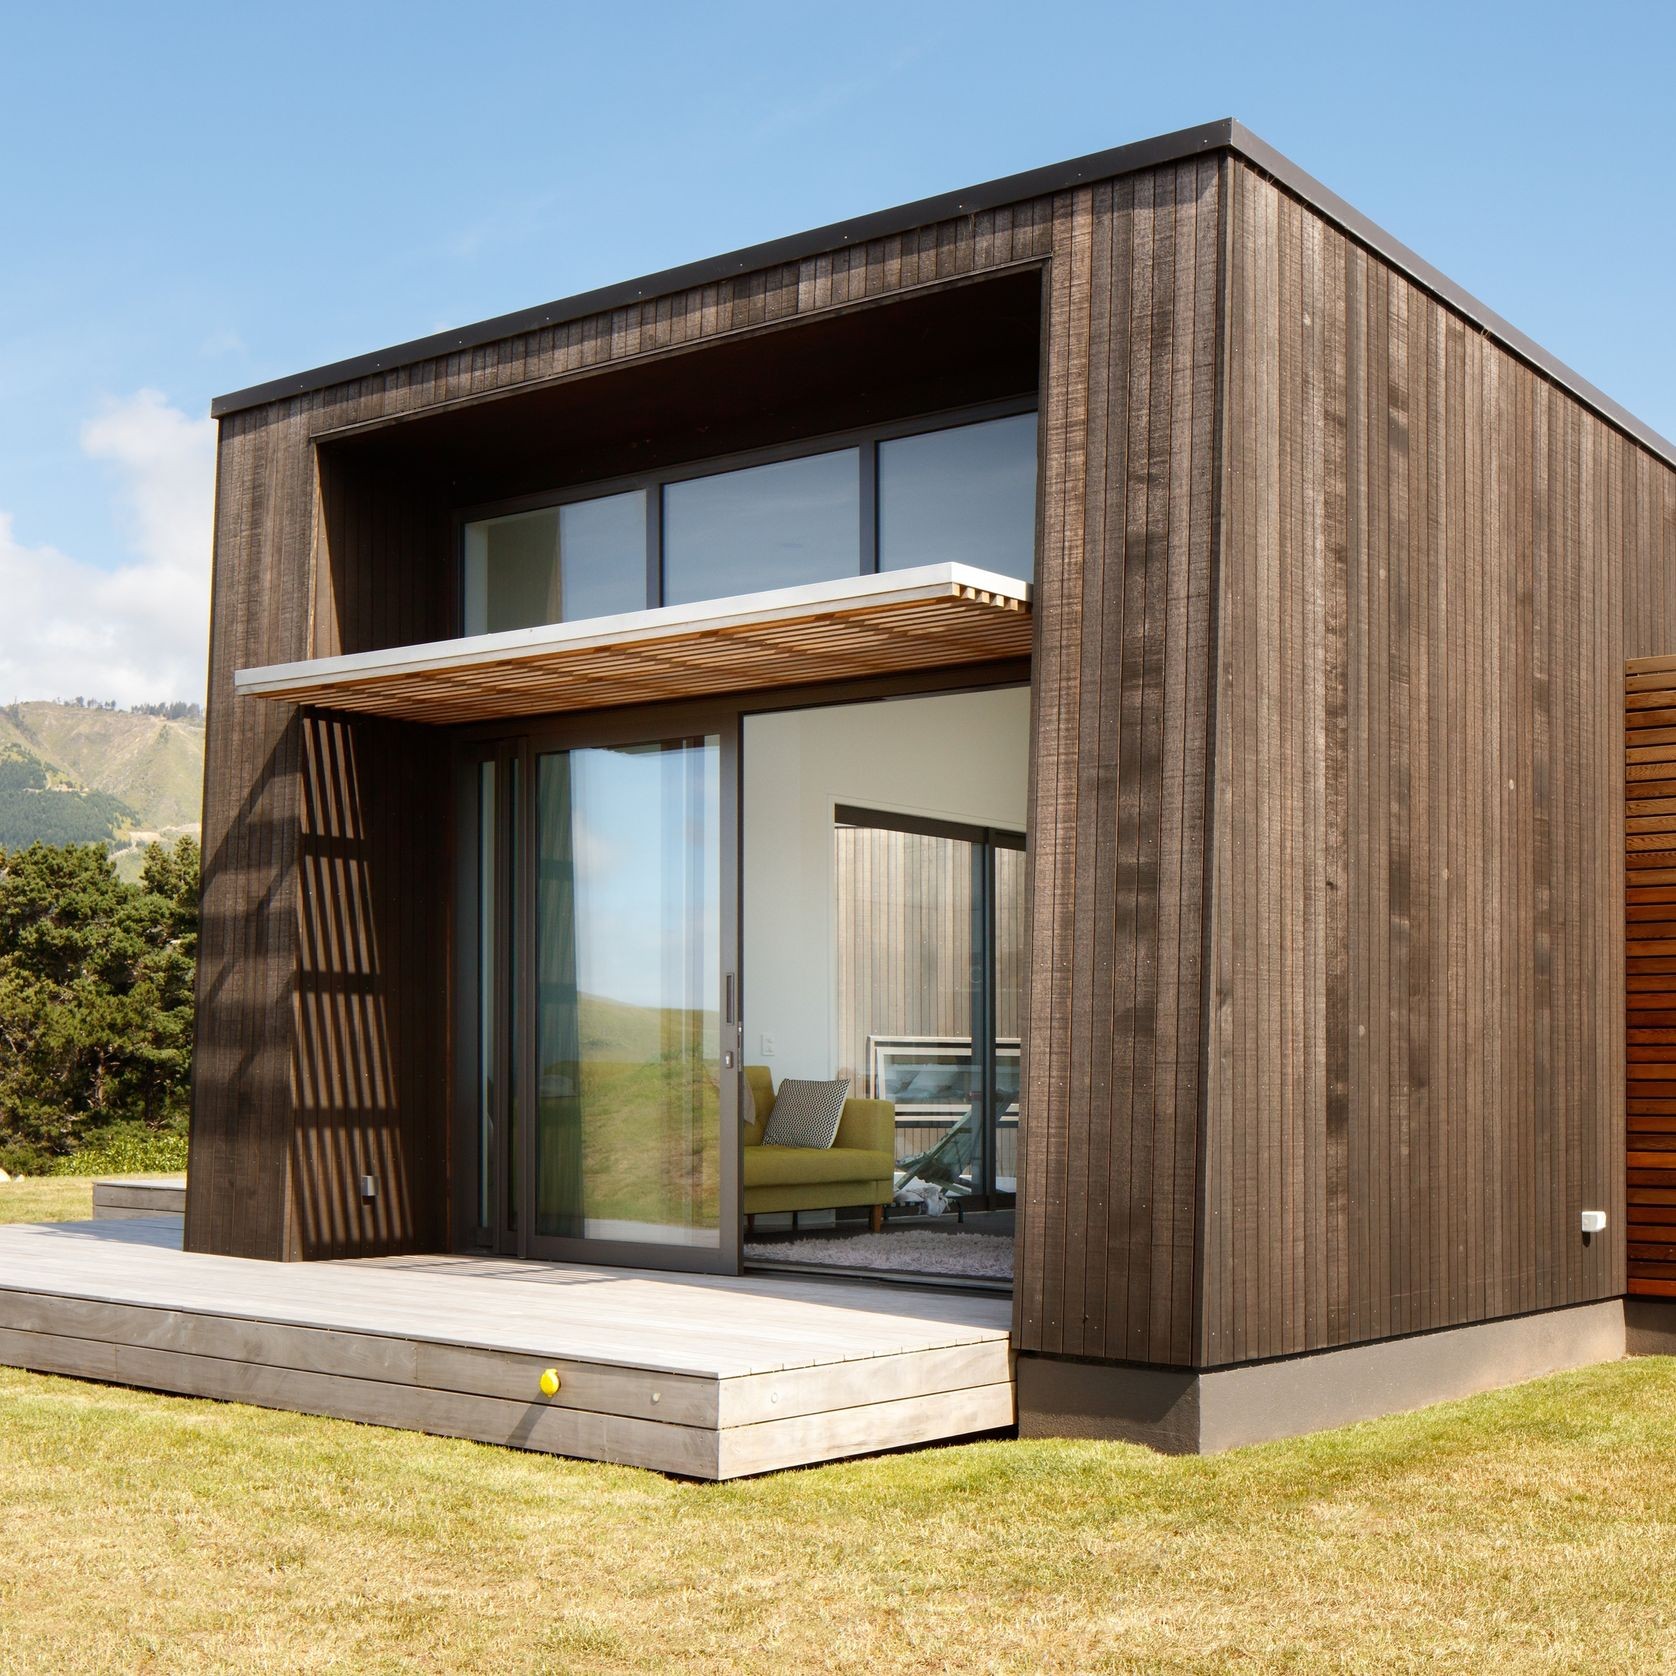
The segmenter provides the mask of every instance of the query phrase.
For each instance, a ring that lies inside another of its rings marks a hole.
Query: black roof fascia
[[[210,405],[216,418],[624,306],[645,298],[668,294],[1035,197],[1225,149],[1235,153],[1534,368],[1672,466],[1676,466],[1676,447],[1237,121],[1227,118],[838,222],[328,364],[219,396]]]

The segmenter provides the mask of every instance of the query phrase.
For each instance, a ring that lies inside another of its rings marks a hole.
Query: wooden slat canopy
[[[330,710],[369,713],[439,725],[744,691],[1029,656],[1032,633],[1029,584],[962,565],[945,564],[462,639],[237,671],[235,692]]]
[[[1676,656],[1635,659],[1626,665],[1626,980],[1627,1276],[1631,1295],[1676,1297]]]

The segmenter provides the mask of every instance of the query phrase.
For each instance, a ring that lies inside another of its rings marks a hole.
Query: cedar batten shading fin
[[[1028,656],[1031,648],[1030,585],[953,563],[910,570],[466,639],[240,671],[234,679],[238,693],[315,707],[441,725],[534,714],[584,710]]]
[[[1633,659],[1625,666],[1625,817],[1627,1288],[1631,1295],[1676,1298],[1676,655]]]

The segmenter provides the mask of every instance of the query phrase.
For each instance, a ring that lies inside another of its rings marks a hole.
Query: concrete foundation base
[[[1619,1359],[1626,1353],[1625,1301],[1614,1300],[1245,1366],[1200,1372],[1082,1363],[1019,1353],[1016,1372],[1021,1437],[1090,1437],[1136,1441],[1169,1453],[1204,1453],[1292,1436],[1459,1398],[1558,1371]],[[1670,1351],[1676,1353],[1675,1308],[1660,1330]]]
[[[1628,1298],[1624,1301],[1626,1332],[1626,1353],[1632,1355],[1676,1355],[1676,1299]]]

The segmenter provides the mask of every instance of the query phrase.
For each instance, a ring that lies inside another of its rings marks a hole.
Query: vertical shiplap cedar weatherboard
[[[262,410],[224,420],[218,457],[215,525],[217,553],[238,554],[238,562],[218,569],[212,600],[210,692],[206,739],[202,906],[186,1243],[195,1249],[279,1256],[291,1245],[292,1216],[287,1165],[292,1007],[296,960],[295,917],[300,728],[285,707],[215,702],[230,687],[231,670],[258,658],[305,657],[308,593],[307,540],[301,560],[279,535],[312,516],[313,487],[302,417]]]
[[[1108,1223],[1103,1248],[1087,1253],[1101,1277],[1108,1341],[1119,1355],[1145,1359],[1146,1317],[1136,1318],[1133,1281],[1147,1278],[1146,1258],[1135,1247],[1151,1237],[1150,1173],[1152,1060],[1156,1050],[1155,946],[1147,937],[1145,913],[1157,889],[1147,811],[1157,792],[1156,738],[1147,736],[1149,638],[1163,626],[1149,623],[1157,558],[1156,527],[1169,515],[1153,477],[1161,395],[1168,400],[1168,380],[1159,377],[1159,348],[1168,346],[1168,330],[1159,319],[1159,301],[1173,290],[1171,183],[1154,174],[1136,179],[1129,309],[1126,467],[1122,504],[1116,510],[1122,560],[1109,579],[1123,598],[1117,642],[1099,651],[1113,663],[1117,743],[1115,763],[1116,799],[1115,866],[1097,865],[1092,894],[1095,914],[1113,919],[1117,961],[1105,994],[1090,994],[1085,1004],[1119,1043],[1112,1089],[1110,1144],[1103,1146],[1098,1113],[1090,1113],[1090,1153],[1105,1152],[1108,1192],[1117,1213]]]
[[[447,770],[432,732],[411,724],[315,714],[304,717],[298,981],[291,1168],[299,1256],[318,1257],[435,1248],[445,1241],[448,1174],[445,1135],[447,985],[410,977],[449,970],[441,880],[449,877]],[[316,649],[345,650],[439,638],[454,631],[447,511],[427,484],[369,475],[351,485],[334,482],[331,464],[323,461],[325,550],[316,555],[317,588],[337,609],[316,619]],[[375,1176],[378,1192],[366,1201],[358,1189],[361,1175]]]
[[[1032,880],[1016,1334],[1020,1349],[1047,1354],[1181,1364],[1192,1358],[1200,1066],[1200,959],[1213,538],[1221,159],[1208,158],[1066,193],[1056,200],[1043,385],[1042,538],[1036,597],[1036,750],[1031,793]]]
[[[1605,726],[1628,645],[1651,636],[1675,652],[1676,523],[1670,470],[1244,164],[1234,164],[1228,196],[1226,412],[1217,674],[1202,1296],[1194,1360],[1209,1367],[1616,1295],[1624,1289],[1622,1235],[1581,1241],[1578,1211],[1622,1204],[1622,1001],[1621,744]]]

